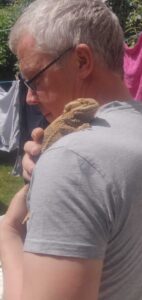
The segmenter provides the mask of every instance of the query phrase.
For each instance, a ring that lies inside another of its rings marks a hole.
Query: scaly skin
[[[69,102],[65,107],[62,115],[61,115],[46,128],[44,132],[44,137],[43,141],[42,150],[43,151],[48,148],[55,142],[60,138],[67,134],[87,128],[91,126],[91,123],[94,118],[96,112],[98,108],[98,104],[94,99],[88,98],[79,98],[79,99]]]

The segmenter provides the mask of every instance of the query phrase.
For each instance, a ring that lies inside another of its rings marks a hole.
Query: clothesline
[[[14,82],[12,80],[10,81],[0,81],[0,84],[10,83]]]

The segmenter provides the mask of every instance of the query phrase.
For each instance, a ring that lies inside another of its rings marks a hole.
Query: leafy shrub
[[[0,80],[9,79],[12,77],[14,72],[15,72],[14,68],[16,60],[12,53],[10,51],[7,44],[8,36],[10,27],[12,26],[13,16],[13,10],[11,6],[7,8],[7,9],[2,7],[0,10]]]
[[[8,37],[11,26],[14,24],[17,18],[20,14],[22,10],[30,1],[26,0],[19,0],[15,1],[13,5],[12,3],[13,1],[7,1],[9,0],[5,1],[4,0],[0,2],[0,53],[0,80],[13,80],[15,76],[16,68],[17,70],[16,63],[16,59],[14,55],[11,52],[8,47]],[[9,2],[9,6],[8,3],[8,2]],[[1,5],[4,4],[6,5]]]
[[[125,37],[127,44],[132,47],[137,40],[139,33],[142,32],[142,0],[108,0],[107,3],[111,6],[113,11],[116,13],[119,18],[120,22],[125,34]]]
[[[142,31],[142,1],[136,0],[132,0],[134,1],[130,1],[130,10],[127,20],[126,18],[125,31],[126,40],[129,45],[133,46],[137,40],[138,36]]]

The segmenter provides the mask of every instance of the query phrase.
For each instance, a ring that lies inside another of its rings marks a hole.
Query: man
[[[21,77],[28,89],[27,102],[31,105],[37,105],[50,123],[61,114],[65,105],[71,100],[82,97],[93,98],[97,100],[100,106],[91,128],[72,134],[60,139],[41,155],[35,167],[27,199],[28,208],[30,212],[30,218],[27,225],[27,232],[21,223],[27,212],[25,201],[27,190],[27,185],[14,197],[2,225],[1,236],[1,252],[5,281],[5,300],[12,300],[58,300],[121,300],[139,300],[142,294],[141,274],[142,270],[142,236],[141,232],[142,208],[142,161],[141,157],[142,149],[142,107],[137,103],[133,102],[130,95],[123,82],[123,35],[117,18],[101,0],[53,0],[37,0],[30,5],[15,25],[10,36],[10,46],[13,52],[17,55],[21,72]],[[35,142],[31,142],[24,147],[27,152],[24,165],[27,171],[32,167],[32,155],[39,153],[41,146]]]

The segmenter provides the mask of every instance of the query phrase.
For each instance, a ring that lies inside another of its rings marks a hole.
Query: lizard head
[[[99,105],[95,99],[89,98],[79,98],[75,100],[70,102],[65,106],[64,111],[65,114],[71,112],[74,116],[75,117],[86,121],[90,121],[94,119],[94,116],[99,106]]]

